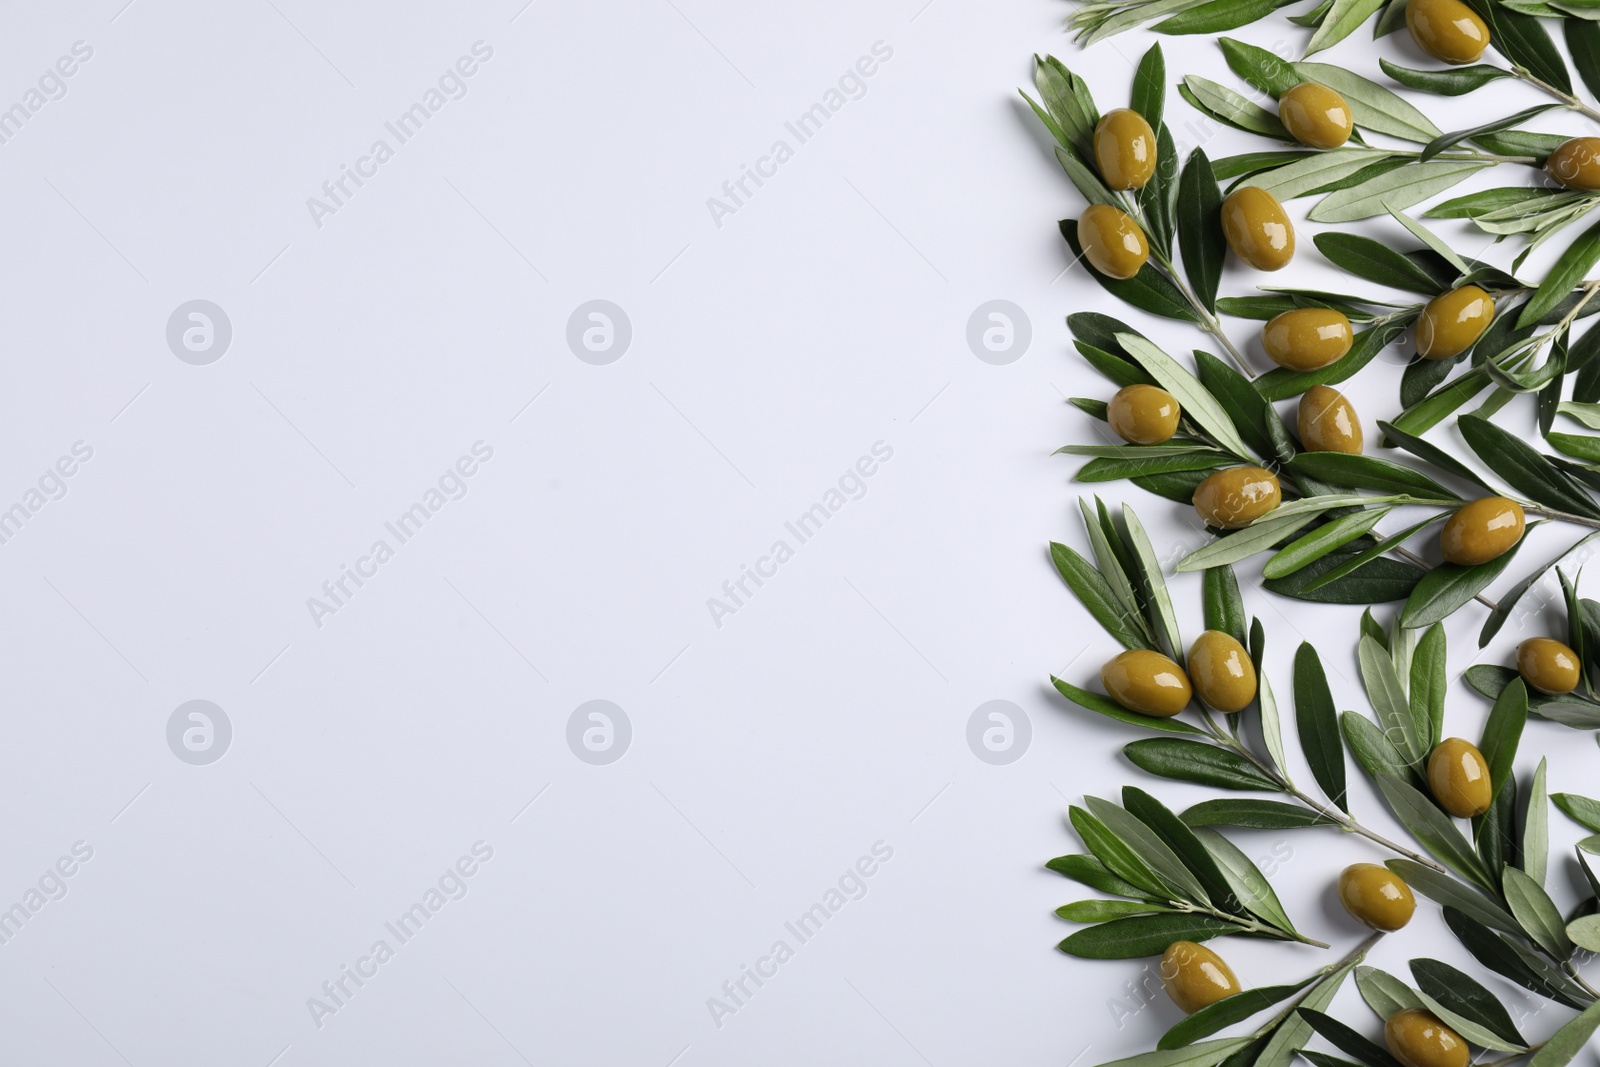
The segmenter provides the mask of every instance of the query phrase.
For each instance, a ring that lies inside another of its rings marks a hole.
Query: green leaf
[[[1396,81],[1409,88],[1442,96],[1460,96],[1498,79],[1513,76],[1507,69],[1485,64],[1436,70],[1417,70],[1400,66],[1380,57],[1379,64],[1383,71]]]
[[[1305,534],[1282,549],[1264,565],[1263,574],[1267,579],[1280,578],[1293,573],[1344,545],[1368,533],[1391,509],[1379,508],[1354,512],[1340,517]]]
[[[1545,435],[1550,444],[1559,452],[1588,464],[1600,463],[1600,439],[1589,435],[1576,435],[1557,432],[1552,432]]]
[[[1519,437],[1477,415],[1464,415],[1458,421],[1458,427],[1469,446],[1486,464],[1510,484],[1536,502],[1551,508],[1600,519],[1600,511],[1582,487]]]
[[[1442,738],[1446,692],[1448,680],[1446,657],[1446,638],[1442,624],[1435,623],[1424,634],[1417,647],[1411,670],[1409,692],[1412,718],[1430,751]]]
[[[1515,12],[1501,4],[1492,6],[1484,2],[1479,13],[1485,16],[1490,28],[1492,45],[1512,62],[1526,68],[1538,78],[1562,93],[1571,94],[1572,86],[1565,64],[1539,19]]]
[[[1411,453],[1446,472],[1481,488],[1487,493],[1492,494],[1496,492],[1482,477],[1457,459],[1430,442],[1406,432],[1380,420],[1378,425],[1385,435],[1386,443]]]
[[[1369,719],[1353,711],[1346,711],[1340,716],[1341,729],[1346,742],[1357,761],[1367,773],[1375,779],[1384,774],[1402,778],[1411,773],[1411,766],[1407,759],[1381,729]]]
[[[1254,1067],[1287,1067],[1297,1051],[1302,1048],[1312,1035],[1311,1025],[1297,1012],[1278,1027],[1255,1062]],[[1298,1005],[1301,1010],[1323,1010],[1330,1004],[1352,970],[1364,958],[1365,952],[1360,952],[1355,957],[1317,983]]]
[[[1476,920],[1454,908],[1446,907],[1443,913],[1447,924],[1460,942],[1483,965],[1496,973],[1541,995],[1570,1007],[1581,1008],[1587,1004],[1587,994],[1566,975],[1514,941],[1489,929]]]
[[[1305,55],[1310,55],[1328,48],[1342,40],[1364,23],[1382,7],[1387,0],[1335,0],[1323,22],[1306,47]]]
[[[1373,456],[1332,452],[1307,452],[1296,455],[1289,465],[1292,470],[1340,488],[1376,490],[1443,502],[1459,502],[1463,498],[1426,475],[1409,467]]]
[[[1516,323],[1520,327],[1533,325],[1567,296],[1575,286],[1582,282],[1590,270],[1600,259],[1600,224],[1595,224],[1565,248],[1550,269],[1534,296],[1525,304]]]
[[[1503,131],[1544,113],[1559,105],[1551,103],[1538,105],[1476,127],[1442,134],[1427,144],[1418,157],[1422,161],[1430,160],[1442,152],[1464,141],[1471,140],[1481,135]]]
[[[1390,209],[1389,214],[1413,235],[1423,242],[1425,246],[1440,256],[1463,277],[1473,272],[1472,266],[1439,237],[1419,222],[1401,211]]]
[[[1085,845],[1108,870],[1119,878],[1138,887],[1142,894],[1157,899],[1172,900],[1172,891],[1141,857],[1139,853],[1096,816],[1087,810],[1074,805],[1069,808],[1069,818]]]
[[[1177,399],[1184,413],[1203,429],[1224,448],[1247,460],[1251,457],[1233,424],[1221,406],[1202,385],[1198,379],[1159,348],[1141,336],[1132,333],[1118,334],[1117,339],[1136,361],[1165,389]]]
[[[1563,1067],[1577,1055],[1600,1027],[1600,1000],[1589,1005],[1582,1013],[1565,1024],[1527,1061],[1527,1067]]]
[[[1495,559],[1480,565],[1465,567],[1446,563],[1432,569],[1416,585],[1402,610],[1401,626],[1408,629],[1428,626],[1443,619],[1470,600],[1495,580],[1511,562],[1520,546],[1520,542]]]
[[[1183,558],[1176,567],[1179,572],[1193,571],[1234,563],[1269,548],[1315,519],[1317,514],[1308,512],[1267,518],[1216,540]]]
[[[1067,921],[1083,924],[1094,924],[1134,915],[1163,913],[1169,910],[1138,901],[1090,899],[1072,902],[1055,909],[1056,916]]]
[[[1289,0],[1210,0],[1151,26],[1152,31],[1174,35],[1197,34],[1212,34],[1241,27],[1259,20],[1285,4]]]
[[[1502,884],[1507,902],[1514,916],[1528,936],[1549,954],[1558,959],[1565,959],[1571,954],[1572,946],[1565,933],[1565,924],[1558,909],[1542,886],[1528,875],[1514,867],[1506,866],[1502,873]]]
[[[1121,918],[1076,932],[1059,943],[1056,947],[1062,952],[1082,958],[1101,959],[1123,959],[1159,955],[1175,940],[1202,941],[1235,931],[1238,927],[1217,920],[1177,914],[1164,914]]]
[[[1168,1051],[1153,1051],[1100,1065],[1100,1067],[1214,1067],[1250,1042],[1248,1038],[1232,1038],[1215,1040]]]
[[[1401,1063],[1388,1052],[1343,1023],[1319,1011],[1302,1009],[1300,1013],[1318,1034],[1342,1051],[1369,1067],[1401,1067]]]
[[[1577,919],[1566,925],[1566,933],[1570,940],[1579,947],[1590,952],[1600,952],[1600,915],[1589,915]]]
[[[1400,560],[1376,558],[1401,542],[1387,540],[1359,550],[1354,544],[1329,555],[1286,578],[1263,581],[1263,588],[1279,595],[1315,602],[1345,604],[1377,604],[1406,598],[1426,572],[1412,563]],[[1400,540],[1409,535],[1402,532]]]
[[[1357,987],[1363,999],[1381,1019],[1386,1019],[1400,1011],[1422,1007],[1422,1000],[1408,985],[1386,972],[1374,967],[1358,967],[1355,973]]]
[[[1282,458],[1292,451],[1282,420],[1255,388],[1251,381],[1210,353],[1197,349],[1194,354],[1196,373],[1201,385],[1217,402],[1238,431],[1242,441],[1260,456]]]
[[[1293,829],[1334,824],[1331,820],[1308,808],[1278,801],[1239,798],[1204,801],[1182,812],[1182,819],[1191,826],[1230,826],[1264,829]]]
[[[1145,900],[1147,892],[1112,873],[1099,859],[1089,855],[1073,854],[1054,858],[1046,863],[1046,867],[1066,877],[1104,893]]]
[[[1207,827],[1195,828],[1194,833],[1214,859],[1238,902],[1254,915],[1283,931],[1294,932],[1294,928],[1279,899],[1266,878],[1248,857],[1219,832]]]
[[[1478,748],[1489,768],[1492,792],[1497,795],[1511,775],[1520,739],[1526,724],[1528,709],[1528,696],[1525,684],[1519,677],[1506,687],[1496,700],[1486,721]]]
[[[1415,861],[1404,859],[1392,859],[1386,862],[1386,866],[1405,880],[1410,887],[1444,907],[1454,909],[1489,927],[1520,936],[1522,931],[1515,919],[1494,900],[1454,878]]]
[[[1503,626],[1520,600],[1532,586],[1542,579],[1549,570],[1567,556],[1600,535],[1598,531],[1586,536],[1556,557],[1532,572],[1506,593],[1497,598],[1496,607],[1491,613],[1479,635],[1479,648],[1484,648]]]
[[[1384,733],[1411,766],[1418,766],[1427,755],[1426,735],[1418,730],[1404,686],[1388,653],[1371,636],[1361,636],[1358,646],[1358,659],[1364,686]]]
[[[1196,148],[1189,156],[1179,180],[1177,234],[1184,270],[1192,291],[1208,310],[1214,311],[1227,248],[1221,225],[1222,196],[1210,164],[1203,150]]]
[[[1361,278],[1394,288],[1435,296],[1446,288],[1412,259],[1386,244],[1362,235],[1341,231],[1325,231],[1312,238],[1317,248],[1331,263]]]
[[[1600,96],[1600,25],[1588,18],[1570,18],[1563,21],[1564,35],[1573,64],[1585,86],[1592,95]]]
[[[1190,735],[1202,735],[1203,731],[1176,719],[1147,716],[1126,710],[1105,696],[1081,689],[1052,675],[1051,680],[1059,692],[1076,704],[1086,709],[1127,724],[1157,731]]]
[[[1258,679],[1257,703],[1259,714],[1259,723],[1264,744],[1274,768],[1288,781],[1287,763],[1283,744],[1280,715],[1273,690],[1265,672],[1264,653],[1265,634],[1259,618],[1252,618],[1249,648]]]
[[[1280,786],[1247,759],[1207,743],[1174,739],[1146,739],[1126,744],[1123,750],[1128,759],[1143,770],[1161,777],[1228,789],[1281,792]]]
[[[1159,631],[1171,657],[1181,665],[1184,663],[1184,645],[1178,629],[1175,610],[1162,574],[1160,562],[1141,523],[1131,508],[1123,507],[1123,517],[1129,546],[1134,552],[1140,586],[1147,599],[1149,613],[1153,627]]]
[[[1344,756],[1337,716],[1321,662],[1314,648],[1308,643],[1302,643],[1296,653],[1294,668],[1294,695],[1298,729],[1302,748],[1314,777],[1328,798],[1340,809],[1348,814]]]
[[[1155,648],[1130,616],[1110,584],[1085,558],[1068,546],[1051,542],[1051,557],[1060,575],[1083,606],[1108,634],[1128,649]]]
[[[1064,138],[1057,137],[1065,145],[1081,153],[1086,158],[1092,158],[1092,136],[1099,117],[1087,87],[1079,78],[1053,57],[1036,58],[1035,83],[1045,108]]]
[[[1245,990],[1208,1005],[1171,1027],[1158,1042],[1157,1048],[1163,1050],[1181,1048],[1228,1026],[1253,1016],[1301,991],[1315,980],[1314,976],[1296,984],[1262,987]]]
[[[1180,84],[1180,93],[1199,110],[1226,124],[1254,133],[1284,141],[1292,140],[1277,116],[1230,89],[1200,76],[1191,74],[1186,76]]]
[[[1302,79],[1324,85],[1338,92],[1351,108],[1356,126],[1424,144],[1441,132],[1426,116],[1398,95],[1378,84],[1340,67],[1317,63],[1302,62],[1294,65]]]
[[[1305,80],[1291,65],[1272,52],[1239,40],[1223,37],[1218,43],[1231,70],[1260,91],[1277,98]]]
[[[1470,844],[1447,816],[1416,788],[1397,778],[1382,775],[1375,780],[1396,816],[1412,835],[1425,846],[1434,858],[1464,877],[1492,890],[1493,884]]]
[[[1521,850],[1521,869],[1539,885],[1543,886],[1547,872],[1549,847],[1548,828],[1547,761],[1541,758],[1533,779],[1524,819]]]
[[[1246,614],[1235,575],[1231,567],[1226,565],[1207,569],[1203,574],[1202,589],[1203,615],[1206,628],[1229,634],[1242,645],[1247,644],[1246,627]]]
[[[1134,786],[1123,786],[1122,799],[1125,810],[1141,822],[1175,853],[1184,865],[1198,880],[1212,901],[1225,910],[1236,913],[1240,908],[1227,877],[1219,867],[1208,848],[1188,825],[1152,795]]]
[[[1348,222],[1384,214],[1391,208],[1402,209],[1410,207],[1455,185],[1488,164],[1474,161],[1432,160],[1410,164],[1379,175],[1352,187],[1336,191],[1323,198],[1308,214],[1311,221],[1327,223]]]
[[[1094,509],[1081,497],[1079,501],[1080,510],[1099,572],[1121,607],[1123,619],[1136,627],[1146,648],[1156,648],[1155,638],[1144,615],[1141,602],[1128,573],[1135,561],[1126,551],[1120,535],[1103,503],[1096,497]]]
[[[1562,792],[1552,794],[1550,799],[1562,812],[1575,822],[1594,833],[1600,833],[1600,801],[1576,794]]]
[[[1112,279],[1086,266],[1085,271],[1105,290],[1131,306],[1155,315],[1178,320],[1199,323],[1199,317],[1182,295],[1160,272],[1153,264],[1147,263],[1133,278],[1124,280]],[[1059,227],[1073,254],[1075,261],[1082,259],[1083,251],[1076,234],[1076,218],[1060,221]]]
[[[1209,895],[1191,870],[1161,838],[1142,821],[1116,804],[1091,796],[1085,798],[1085,803],[1091,813],[1150,869],[1181,899],[1203,904],[1209,902]]]
[[[1166,77],[1164,57],[1159,44],[1153,44],[1142,57],[1137,67],[1130,97],[1130,106],[1147,120],[1152,128],[1159,128],[1162,122]]]
[[[1508,1011],[1494,994],[1468,975],[1445,963],[1431,959],[1412,959],[1410,966],[1413,975],[1422,991],[1459,1016],[1469,1019],[1488,1030],[1503,1041],[1519,1047],[1526,1047],[1527,1043],[1515,1026]]]

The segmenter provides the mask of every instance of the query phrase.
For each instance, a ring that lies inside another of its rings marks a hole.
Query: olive
[[[1278,506],[1281,500],[1281,491],[1278,477],[1268,470],[1253,466],[1240,466],[1217,471],[1206,478],[1196,487],[1192,501],[1200,518],[1209,526],[1224,529],[1236,529],[1247,525]]]
[[[1234,254],[1254,268],[1266,271],[1275,271],[1287,265],[1294,254],[1295,242],[1292,224],[1278,200],[1272,194],[1260,188],[1251,186],[1238,189],[1229,195],[1222,204],[1221,214],[1224,236]]]
[[[1191,1014],[1241,990],[1239,982],[1226,962],[1208,947],[1189,941],[1176,941],[1167,948],[1161,959],[1160,972],[1162,983],[1172,1001],[1186,1014]]]
[[[1146,185],[1155,172],[1158,152],[1156,137],[1148,121],[1138,112],[1131,109],[1116,109],[1105,114],[1096,125],[1093,137],[1093,146],[1096,164],[1107,186],[1114,190],[1140,189]]]
[[[1474,62],[1482,56],[1490,41],[1490,33],[1483,19],[1461,0],[1408,0],[1406,8],[1406,24],[1415,43],[1430,56],[1450,64],[1462,64]]]
[[[1319,83],[1303,82],[1279,96],[1278,116],[1288,131],[1298,142],[1313,148],[1330,149],[1343,145],[1353,132],[1353,114],[1343,97],[1335,91]]]
[[[1096,204],[1087,208],[1079,218],[1077,233],[1084,255],[1097,272],[1115,279],[1124,280],[1136,275],[1148,259],[1148,245],[1143,231],[1131,216],[1109,205]]]
[[[1358,454],[1362,452],[1364,436],[1358,417],[1353,407],[1343,394],[1327,386],[1317,384],[1303,394],[1298,404],[1297,427],[1302,444],[1306,450]]]
[[[1587,136],[1573,138],[1566,141],[1547,157],[1544,168],[1549,177],[1569,189],[1586,192],[1600,191],[1600,138]]]
[[[1428,302],[1417,320],[1415,331],[1417,352],[1423,359],[1437,360],[1453,358],[1470,348],[1490,325],[1495,313],[1494,298],[1478,286],[1469,284],[1439,295]]]
[[[1348,317],[1338,310],[1325,308],[1300,308],[1277,314],[1262,328],[1262,343],[1270,358],[1281,366],[1297,371],[1310,371],[1330,365],[1346,355],[1353,344],[1353,331]]]
[[[1464,566],[1474,566],[1495,559],[1514,546],[1523,534],[1525,522],[1524,510],[1516,501],[1504,497],[1492,496],[1472,501],[1458,509],[1445,524],[1440,534],[1440,543],[1444,561]]]
[[[1249,705],[1256,695],[1257,677],[1254,665],[1246,650],[1232,635],[1216,630],[1206,630],[1193,642],[1187,661],[1187,671],[1196,694],[1204,704],[1216,711],[1227,714],[1239,712]]]
[[[1547,695],[1562,695],[1572,692],[1580,682],[1581,668],[1576,652],[1564,643],[1548,638],[1536,637],[1525,640],[1519,644],[1516,657],[1518,672],[1529,686]]]
[[[1472,818],[1487,811],[1493,799],[1489,767],[1478,748],[1461,738],[1448,738],[1435,747],[1427,762],[1427,779],[1435,799],[1444,810],[1455,817]]]
[[[1111,429],[1125,441],[1139,445],[1153,445],[1168,441],[1177,429],[1181,408],[1173,395],[1158,387],[1147,384],[1134,384],[1120,389],[1107,404],[1107,419]]]
[[[1407,1067],[1466,1067],[1469,1061],[1469,1046],[1460,1036],[1428,1011],[1418,1008],[1403,1010],[1390,1017],[1385,1026],[1386,1043],[1391,1054]]]
[[[1114,701],[1127,710],[1153,717],[1168,718],[1176,715],[1188,705],[1192,696],[1191,683],[1183,668],[1166,656],[1154,651],[1141,649],[1125,651],[1106,663],[1101,670],[1102,683]]]
[[[1356,863],[1346,868],[1338,879],[1338,894],[1342,904],[1353,917],[1374,930],[1392,932],[1405,926],[1413,916],[1416,906],[1415,897],[1404,880],[1384,866],[1370,863]]]

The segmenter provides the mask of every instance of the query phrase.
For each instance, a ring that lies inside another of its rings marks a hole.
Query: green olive
[[[1131,216],[1109,205],[1096,204],[1087,208],[1078,220],[1077,233],[1084,255],[1096,271],[1108,277],[1124,280],[1135,276],[1148,260],[1149,250],[1144,233]]]
[[[1221,215],[1224,235],[1227,243],[1237,257],[1258,270],[1275,271],[1287,265],[1293,256],[1295,245],[1293,226],[1279,201],[1271,194],[1260,188],[1251,186],[1238,189],[1229,195],[1222,204]]]
[[[1427,778],[1434,798],[1445,811],[1458,818],[1472,818],[1487,811],[1493,799],[1489,767],[1478,748],[1461,738],[1447,738],[1434,748],[1427,762]]]
[[[1521,505],[1509,498],[1492,496],[1475,500],[1459,508],[1446,523],[1440,534],[1441,551],[1446,562],[1463,566],[1475,566],[1497,558],[1516,544],[1522,536],[1525,525],[1525,516]]]
[[[1107,404],[1107,419],[1111,429],[1126,442],[1139,445],[1153,445],[1168,441],[1176,431],[1181,413],[1179,404],[1171,394],[1155,385],[1135,384],[1120,389]]]
[[[1278,100],[1279,117],[1288,132],[1299,142],[1312,148],[1331,149],[1343,145],[1353,132],[1353,114],[1343,97],[1329,87],[1313,82],[1303,82],[1286,91]]]
[[[1232,635],[1216,630],[1206,630],[1193,642],[1187,661],[1187,672],[1196,694],[1205,705],[1220,713],[1231,714],[1244,710],[1256,696],[1257,674],[1248,652]]]
[[[1217,471],[1203,480],[1196,488],[1192,501],[1200,518],[1209,526],[1224,529],[1236,529],[1247,525],[1278,506],[1281,501],[1281,490],[1278,478],[1269,470],[1253,466],[1240,466]]]
[[[1107,692],[1115,702],[1127,710],[1152,717],[1167,718],[1177,715],[1188,705],[1192,697],[1191,683],[1183,668],[1169,658],[1155,651],[1140,649],[1123,652],[1101,667],[1101,680]]]
[[[1356,863],[1346,868],[1338,879],[1338,894],[1342,904],[1353,917],[1371,929],[1389,932],[1402,928],[1411,920],[1416,908],[1415,897],[1406,882],[1384,866],[1370,863]]]
[[[1190,941],[1176,941],[1167,948],[1161,959],[1160,972],[1163,985],[1175,1005],[1186,1014],[1191,1014],[1241,990],[1239,982],[1225,961],[1210,949]]]
[[[1388,1019],[1385,1026],[1386,1043],[1391,1054],[1406,1067],[1466,1067],[1469,1061],[1469,1049],[1467,1043],[1454,1031],[1429,1012],[1419,1008],[1401,1010]]]
[[[1362,453],[1364,437],[1358,417],[1353,407],[1343,394],[1325,385],[1316,385],[1303,394],[1298,406],[1297,426],[1302,445],[1309,451],[1337,452],[1355,454]]]
[[[1105,114],[1096,125],[1093,137],[1093,148],[1097,166],[1107,186],[1113,190],[1143,189],[1155,172],[1158,154],[1156,137],[1148,121],[1138,112],[1131,109],[1116,109]]]
[[[1405,14],[1407,27],[1415,43],[1427,54],[1446,63],[1455,64],[1473,63],[1480,58],[1490,42],[1490,33],[1483,19],[1471,8],[1460,0],[1408,0]]]
[[[1326,308],[1300,308],[1277,314],[1262,329],[1263,345],[1270,358],[1279,365],[1295,371],[1310,371],[1330,365],[1348,353],[1353,343],[1353,331],[1348,317],[1338,310]]]
[[[1600,192],[1600,137],[1586,136],[1573,138],[1566,141],[1548,156],[1543,167],[1549,177],[1569,189],[1585,192]]]
[[[1541,636],[1522,641],[1518,646],[1516,658],[1518,672],[1529,686],[1546,695],[1561,695],[1573,692],[1581,679],[1581,666],[1575,651],[1562,642]]]
[[[1478,286],[1469,284],[1442,294],[1429,301],[1418,318],[1415,329],[1416,350],[1423,359],[1437,360],[1453,358],[1470,348],[1486,330],[1494,318],[1495,308],[1493,297]]]

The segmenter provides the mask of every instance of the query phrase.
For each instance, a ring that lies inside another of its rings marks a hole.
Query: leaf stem
[[[1557,100],[1567,108],[1581,113],[1592,120],[1600,121],[1600,112],[1583,103],[1576,95],[1563,91],[1539,78],[1520,65],[1512,64],[1510,69],[1515,76]]]
[[[1319,969],[1315,974],[1325,977],[1338,971],[1354,962],[1364,959],[1366,955],[1385,934],[1380,931],[1371,934],[1339,960]],[[1304,1000],[1315,990],[1316,986],[1313,982],[1303,991],[1297,995],[1279,1012],[1253,1033],[1251,1037],[1260,1037],[1274,1029],[1300,1008]]]

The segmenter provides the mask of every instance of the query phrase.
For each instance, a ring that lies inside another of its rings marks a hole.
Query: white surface
[[[677,1063],[1087,1064],[1151,1044],[1154,1015],[1120,1027],[1108,1002],[1141,965],[1068,961],[1050,947],[1068,931],[1049,911],[1078,893],[1040,864],[1074,848],[1064,802],[1138,779],[1115,754],[1129,734],[1069,712],[1045,687],[1052,670],[1085,680],[1111,649],[1048,569],[1044,541],[1077,538],[1069,462],[1047,453],[1093,432],[1061,396],[1108,391],[1066,349],[1065,312],[1120,309],[1069,265],[1053,221],[1081,208],[1016,95],[1035,51],[1066,55],[1108,107],[1122,102],[1139,34],[1076,55],[1058,2],[743,4],[709,0],[353,5],[116,1],[13,9],[0,39],[7,102],[81,40],[94,55],[0,152],[8,361],[0,424],[0,495],[9,505],[80,440],[94,455],[0,552],[9,732],[0,761],[0,898],[18,899],[79,840],[94,854],[0,951],[1,1060],[24,1064]],[[480,40],[493,58],[320,229],[305,204]],[[1313,935],[1356,941],[1325,892],[1333,865],[1373,852],[1327,834],[1242,836],[1252,856],[1279,856],[1283,896]],[[479,440],[494,457],[320,629],[306,605]],[[494,850],[452,901],[319,1028],[307,1004],[479,840]],[[715,625],[706,604],[881,440],[894,456],[738,613]],[[852,901],[719,1028],[706,1006],[880,840],[894,851]],[[720,228],[706,206],[878,41],[894,51],[852,99]],[[1250,595],[1285,666],[1300,630],[1319,635],[1343,703],[1359,700],[1348,655],[1356,614]],[[1018,302],[1032,319],[1033,347],[1009,367],[980,363],[963,340],[971,310],[996,297]],[[991,698],[1016,701],[1032,720],[1032,749],[1009,767],[980,763],[964,740],[971,711]],[[226,309],[234,341],[220,362],[194,367],[173,357],[163,334],[173,308],[198,297]],[[616,701],[632,721],[632,748],[608,767],[582,763],[566,745],[568,716],[591,699]],[[569,314],[596,297],[625,308],[634,341],[617,363],[581,363],[564,343]],[[188,766],[166,746],[168,716],[193,698],[224,708],[234,737],[220,762]],[[1247,982],[1299,974],[1322,962],[1312,950],[1253,944],[1227,950]],[[1529,739],[1552,750],[1555,788],[1593,781],[1594,746],[1541,724]],[[1183,509],[1128,491],[1163,546],[1193,542]],[[1208,40],[1169,41],[1173,70],[1222,70]],[[1393,402],[1392,366],[1350,390],[1370,419]],[[1469,608],[1452,623],[1452,669],[1467,667],[1479,617]],[[1475,736],[1482,702],[1453,692],[1452,731]],[[1181,326],[1140,325],[1179,352],[1199,342]],[[1141,780],[1177,807],[1198,791]],[[1372,49],[1356,40],[1334,56],[1367,67]],[[1194,633],[1196,581],[1175,585]],[[1213,156],[1250,143],[1219,133]],[[1255,283],[1230,267],[1228,292]]]

